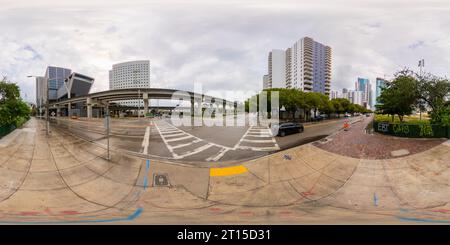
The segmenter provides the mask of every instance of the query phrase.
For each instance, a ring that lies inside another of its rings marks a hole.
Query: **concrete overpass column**
[[[62,116],[60,115],[61,113],[61,109],[59,105],[57,108],[56,118],[57,117]]]
[[[226,115],[226,109],[227,101],[225,100],[223,101],[222,102],[222,114],[225,115]]]
[[[149,104],[148,93],[143,93],[144,109],[144,114],[150,113],[149,112]]]
[[[71,115],[71,104],[69,101],[67,109],[67,116],[70,117]]]
[[[92,118],[92,100],[91,98],[87,98],[86,104],[87,106],[87,116],[88,118]]]

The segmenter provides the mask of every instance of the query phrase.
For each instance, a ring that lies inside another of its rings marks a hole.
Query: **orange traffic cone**
[[[350,124],[346,121],[344,124],[343,129],[344,127],[344,131],[348,131],[348,130],[350,126]]]

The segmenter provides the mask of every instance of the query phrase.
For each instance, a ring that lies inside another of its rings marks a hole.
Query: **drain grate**
[[[329,142],[333,140],[330,138],[323,138],[319,140],[319,143],[324,144]]]
[[[161,187],[170,186],[169,181],[168,175],[165,173],[154,173],[153,176],[153,186],[156,187]]]

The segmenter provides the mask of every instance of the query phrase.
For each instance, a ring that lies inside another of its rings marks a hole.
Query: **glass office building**
[[[388,81],[384,79],[380,78],[376,78],[376,104],[380,104],[379,103],[378,99],[381,94],[381,90],[387,86]]]
[[[49,92],[48,90],[49,96],[49,100],[57,100],[57,93],[58,89],[62,86],[64,86],[64,80],[69,77],[70,73],[71,75],[71,70],[66,68],[49,66],[46,71],[45,76],[45,78],[48,82],[48,86]]]

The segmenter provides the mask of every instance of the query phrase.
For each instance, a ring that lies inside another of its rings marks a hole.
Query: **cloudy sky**
[[[29,101],[35,101],[35,82],[26,75],[43,75],[47,65],[61,66],[95,77],[96,81],[92,92],[108,89],[108,71],[114,63],[139,59],[149,59],[151,63],[151,86],[192,90],[193,81],[201,82],[205,90],[229,90],[256,91],[262,88],[262,76],[267,73],[267,55],[269,50],[276,48],[284,49],[306,35],[333,48],[332,89],[353,88],[357,77],[367,77],[373,81],[376,77],[391,77],[394,72],[404,67],[417,68],[418,59],[426,59],[426,70],[442,76],[450,76],[450,1],[383,0],[313,1],[215,0],[159,0],[70,0],[0,0],[0,74],[19,84],[24,98]]]

